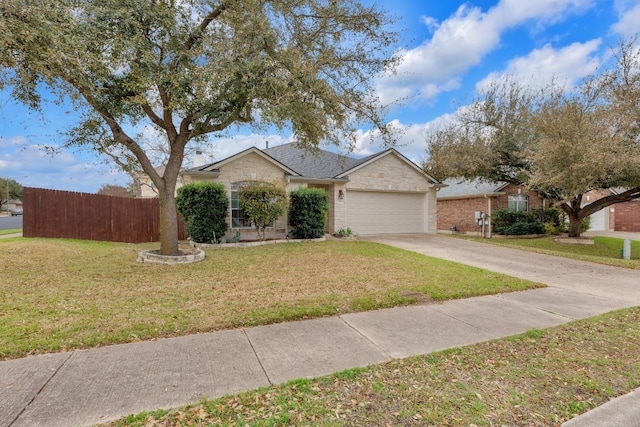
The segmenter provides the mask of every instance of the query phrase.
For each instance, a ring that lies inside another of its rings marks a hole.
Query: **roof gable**
[[[343,177],[373,163],[378,160],[387,156],[392,155],[396,156],[400,160],[408,166],[434,184],[439,183],[436,179],[424,172],[424,170],[393,148],[390,148],[382,152],[358,160],[358,161],[353,167],[337,176],[338,177]]]
[[[255,147],[250,148],[219,161],[187,170],[186,172],[204,172],[215,171],[227,164],[235,161],[249,154],[256,154],[280,168],[287,173],[294,176],[299,176],[300,174],[287,165],[281,162],[277,159],[269,155]]]
[[[430,182],[435,184],[439,182],[427,174],[418,166],[393,148],[362,158],[355,158],[319,149],[313,151],[300,147],[295,142],[279,145],[261,150],[255,147],[250,148],[217,162],[186,170],[187,174],[192,173],[215,172],[225,165],[251,153],[257,154],[276,165],[292,176],[317,179],[345,179],[348,175],[386,156],[391,155],[395,156]]]

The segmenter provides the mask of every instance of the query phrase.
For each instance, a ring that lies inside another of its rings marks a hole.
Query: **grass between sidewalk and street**
[[[538,238],[497,238],[485,239],[464,235],[451,235],[458,238],[463,238],[491,244],[513,247],[534,252],[592,262],[631,269],[640,269],[640,241],[631,240],[631,260],[620,259],[624,240],[620,238],[600,236],[594,236],[594,245],[573,244],[561,243],[554,241],[555,236],[549,236]]]
[[[0,230],[0,236],[5,235],[13,234],[22,233],[22,229],[7,229],[5,230]]]
[[[172,266],[135,263],[139,250],[156,248],[157,244],[134,245],[130,244],[19,237],[0,239],[0,275],[4,278],[0,287],[0,360],[47,352],[61,351],[255,325],[412,304],[432,300],[439,301],[534,288],[542,285],[376,243],[359,241],[335,241],[272,245],[241,249],[209,250],[204,261],[195,264]]]
[[[312,380],[296,380],[280,386],[268,387],[172,410],[163,410],[130,416],[108,425],[116,426],[409,426],[555,426],[640,386],[640,308],[635,307],[543,330],[533,330],[521,335],[417,357],[393,361],[361,369],[355,369]]]

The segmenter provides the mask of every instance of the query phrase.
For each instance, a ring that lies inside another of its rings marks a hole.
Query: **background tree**
[[[507,79],[495,83],[482,93],[473,105],[460,111],[453,123],[431,135],[428,144],[430,157],[424,167],[440,180],[449,177],[476,178],[522,184],[550,200],[566,213],[569,220],[568,236],[576,237],[580,235],[580,226],[585,218],[605,207],[640,197],[640,143],[638,125],[640,121],[640,52],[632,41],[621,44],[615,55],[616,61],[612,69],[587,77],[575,88],[569,92],[550,81],[542,90],[534,90],[513,79]],[[589,204],[583,205],[583,195],[591,191],[621,187],[624,191],[604,197]]]
[[[386,28],[391,21],[390,15],[374,7],[364,6],[357,0],[129,0],[42,0],[35,2],[4,0],[0,3],[0,87],[11,86],[14,98],[37,110],[42,102],[41,90],[45,88],[61,100],[73,102],[81,118],[68,143],[127,155],[121,158],[123,165],[142,168],[157,188],[160,204],[160,254],[178,254],[175,190],[186,147],[191,143],[203,143],[209,134],[219,134],[235,125],[252,125],[261,129],[271,126],[291,130],[301,147],[312,148],[321,143],[353,143],[355,124],[364,121],[375,124],[389,143],[391,136],[382,120],[380,107],[372,93],[371,77],[392,67],[391,50],[398,36]],[[144,146],[133,135],[140,126],[149,124],[162,133],[169,154],[163,175],[158,174]]]
[[[18,182],[12,179],[6,178],[0,178],[0,206],[7,205],[6,209],[8,210],[8,206],[7,202],[12,199],[17,200],[22,200],[23,186]]]
[[[121,197],[134,197],[134,195],[129,188],[118,185],[108,184],[104,184],[98,189],[97,194],[102,195],[114,196]]]

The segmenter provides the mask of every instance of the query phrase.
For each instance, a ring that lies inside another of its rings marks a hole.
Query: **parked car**
[[[21,208],[11,209],[11,216],[14,216],[23,215],[23,209]]]

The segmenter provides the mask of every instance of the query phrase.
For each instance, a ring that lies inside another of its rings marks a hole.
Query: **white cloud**
[[[472,7],[465,4],[459,7],[453,15],[441,23],[437,23],[433,18],[423,18],[423,22],[431,29],[436,29],[433,37],[414,49],[398,52],[403,59],[395,74],[382,77],[377,83],[377,89],[381,100],[386,103],[391,102],[399,98],[417,95],[422,101],[434,98],[439,92],[458,89],[461,76],[472,67],[478,65],[485,55],[499,47],[502,33],[506,30],[530,22],[540,27],[566,19],[569,14],[582,11],[591,6],[592,0],[541,0],[525,2],[521,0],[503,0],[485,13],[478,7]]]
[[[102,185],[107,183],[112,184],[125,185],[127,181],[127,175],[121,172],[115,173],[106,166],[95,161],[95,157],[83,158],[80,154],[67,151],[62,151],[55,155],[48,155],[43,146],[31,143],[27,138],[20,136],[5,140],[0,140],[0,144],[3,144],[3,153],[0,161],[1,175],[15,180],[24,186],[94,193]]]
[[[575,43],[559,49],[555,49],[550,45],[546,45],[540,49],[534,50],[524,57],[519,57],[510,61],[505,70],[492,73],[476,84],[476,90],[482,90],[493,82],[502,78],[506,75],[514,76],[517,81],[525,82],[529,87],[540,88],[550,82],[552,78],[557,78],[557,83],[570,87],[574,86],[577,81],[587,75],[596,71],[599,61],[596,56],[601,43],[601,39],[595,39],[584,43]]]
[[[640,5],[635,0],[631,1],[628,0],[624,1],[616,1],[616,9],[620,20],[612,26],[613,31],[622,36],[629,37],[635,35],[638,31],[638,24],[640,21]]]
[[[422,16],[420,20],[425,24],[431,33],[435,32],[439,27],[440,25],[436,18],[435,18],[428,16]]]
[[[263,135],[254,133],[247,135],[237,135],[219,138],[215,138],[212,142],[208,144],[209,149],[214,155],[216,161],[221,160],[242,151],[255,146],[260,149],[265,149],[267,141],[270,147],[283,144],[291,141],[290,139],[277,134]]]
[[[400,120],[394,120],[390,123],[400,131],[400,136],[397,141],[395,147],[397,150],[413,162],[418,164],[426,158],[426,140],[429,133],[439,128],[453,117],[451,114],[445,114],[425,123],[409,124],[402,123]],[[363,131],[359,133],[353,155],[366,156],[382,151],[386,148],[378,134],[377,130]]]

